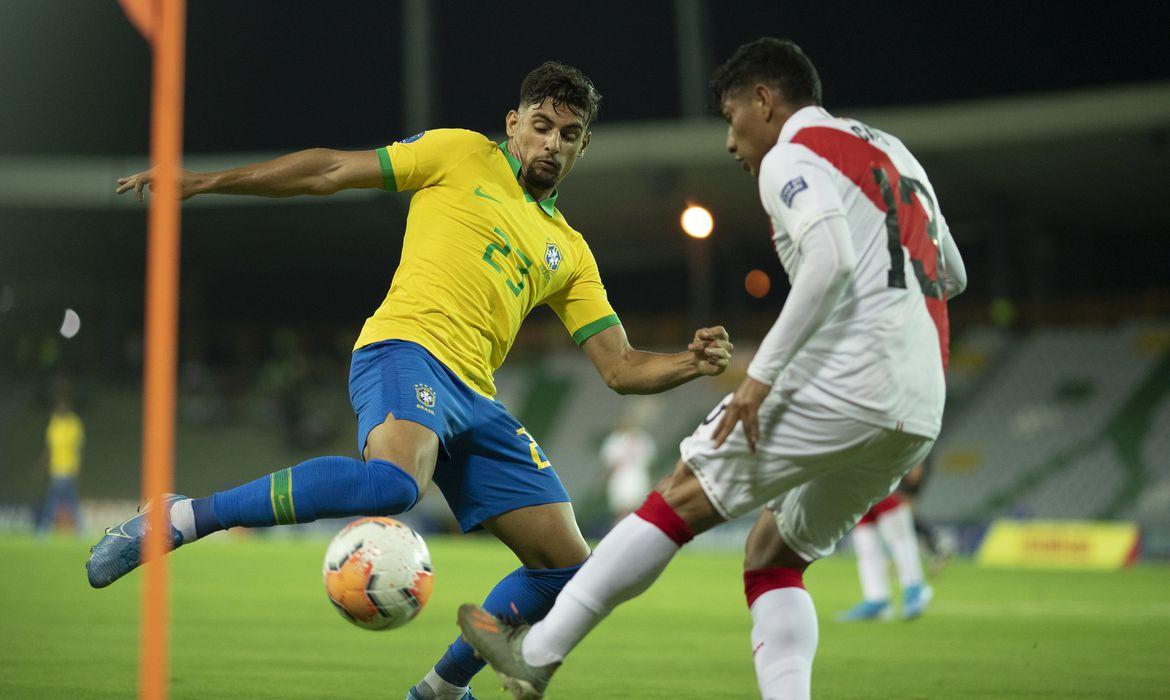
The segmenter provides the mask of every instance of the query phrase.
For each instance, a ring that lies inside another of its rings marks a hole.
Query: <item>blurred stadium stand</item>
[[[829,89],[827,107],[898,135],[924,162],[967,263],[971,287],[952,304],[954,344],[949,406],[935,472],[919,503],[925,517],[940,523],[983,523],[994,517],[1136,518],[1147,528],[1149,549],[1170,555],[1170,196],[1170,87],[1159,57],[1116,69],[1134,83],[1095,73],[1091,84],[1061,78],[1039,93],[1015,77],[1059,68],[1066,76],[1113,65],[1113,61],[1022,62],[1006,76],[976,69],[927,85],[906,80],[889,87],[858,71],[852,101],[839,108]],[[116,35],[89,37],[110,62],[0,73],[0,94],[32,95],[43,89],[65,105],[21,102],[25,119],[0,135],[0,527],[24,527],[43,487],[35,467],[49,407],[49,387],[59,375],[71,380],[89,437],[80,488],[91,507],[124,508],[138,493],[144,212],[134,200],[113,195],[114,178],[145,168],[145,83],[122,91],[101,89],[121,71],[145,78],[144,49],[112,2],[77,5],[77,21],[61,25],[46,2],[0,6],[0,19],[35,14],[67,50],[35,50],[17,41],[0,42],[0,55],[66,63],[79,30],[108,20]],[[198,495],[321,453],[353,454],[354,430],[345,388],[349,349],[364,317],[381,301],[396,263],[407,199],[358,191],[323,199],[195,198],[184,209],[179,427],[176,485]],[[587,155],[563,187],[558,206],[591,243],[614,303],[636,346],[674,350],[686,342],[695,323],[725,323],[731,330],[741,364],[775,317],[786,294],[754,183],[723,152],[725,125],[674,101],[672,80],[652,81],[650,96],[620,82],[630,66],[612,60],[595,76],[608,99]],[[358,147],[365,139],[402,136],[397,83],[385,95],[298,74],[285,103],[234,75],[244,49],[289,37],[294,14],[250,17],[233,3],[192,3],[189,169],[217,169],[275,155],[288,143]],[[541,441],[576,500],[583,520],[601,528],[606,522],[596,450],[601,438],[636,400],[610,394],[548,310],[537,310],[498,377],[502,399]],[[652,427],[659,440],[659,473],[671,467],[675,445],[738,379],[733,372],[717,381],[695,382],[659,398]],[[436,106],[437,123],[490,130],[498,125],[530,60],[501,70],[508,104],[481,100],[478,92]],[[350,120],[319,133],[263,116],[286,105],[340,104]],[[813,39],[806,44],[829,84],[846,78],[838,33]],[[690,200],[712,209],[716,233],[702,244],[679,235],[678,214]],[[721,56],[742,39],[730,26],[772,27],[717,13],[709,37]],[[756,267],[773,276],[772,292],[757,300],[744,292],[743,275]],[[813,25],[845,21],[833,7],[814,4],[796,12]],[[68,342],[57,333],[65,307],[80,313],[81,332]],[[215,55],[198,51],[200,31],[232,35]],[[943,29],[987,42],[1013,41],[950,21]],[[314,11],[327,35],[348,19],[324,6]],[[275,49],[246,62],[258,75],[286,57]],[[971,8],[975,21],[1000,26],[1011,13]],[[649,11],[628,28],[599,17],[608,33],[661,21]],[[1125,36],[1125,46],[1156,46],[1162,22],[1150,21],[1151,41]],[[431,497],[422,516],[445,527],[441,501]],[[250,122],[240,125],[218,112],[225,99]],[[901,22],[898,13],[865,13],[859,22]],[[344,134],[341,144],[303,143],[318,133]],[[240,32],[221,32],[225,18],[246,23]],[[448,83],[462,63],[439,64]],[[776,3],[746,3],[764,16]],[[482,101],[467,117],[454,108]],[[384,73],[397,76],[397,53]],[[1084,30],[1095,37],[1113,22]]]
[[[1133,519],[1140,494],[1170,473],[1164,434],[1158,428],[1170,411],[1170,325],[1132,323],[1112,329],[1045,328],[1000,346],[996,355],[981,362],[985,376],[947,417],[944,435],[936,448],[939,470],[920,503],[920,514],[933,520],[978,521],[1004,516],[1087,519]],[[958,344],[959,353],[980,352]]]

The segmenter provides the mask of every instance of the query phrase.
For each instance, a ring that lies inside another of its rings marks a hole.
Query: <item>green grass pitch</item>
[[[957,561],[935,582],[936,600],[926,617],[914,622],[834,623],[834,614],[854,602],[859,593],[852,559],[838,557],[814,565],[806,578],[820,615],[820,643],[812,687],[817,698],[1167,697],[1170,693],[1170,567],[1149,565],[1112,574],[990,571]],[[455,634],[454,611],[459,602],[479,601],[494,582],[516,565],[508,551],[487,538],[428,538],[437,575],[434,594],[421,616],[404,629],[379,633],[363,631],[342,620],[326,601],[320,574],[324,541],[223,537],[181,550],[172,559],[172,698],[399,698],[434,662]],[[748,639],[750,620],[743,602],[738,554],[695,551],[681,554],[649,593],[620,609],[580,646],[558,674],[550,694],[554,698],[755,698],[756,693]],[[136,573],[105,590],[90,590],[83,569],[88,543],[63,539],[37,540],[7,536],[0,545],[0,698],[127,698],[135,692],[140,574]],[[485,671],[472,683],[481,698],[501,698],[494,676]]]

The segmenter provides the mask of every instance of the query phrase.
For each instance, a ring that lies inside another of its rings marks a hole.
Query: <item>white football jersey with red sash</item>
[[[850,282],[825,323],[799,351],[780,376],[775,387],[796,403],[821,407],[859,421],[930,438],[939,433],[945,397],[944,369],[948,356],[949,328],[942,286],[943,264],[938,242],[951,235],[923,167],[897,138],[853,120],[836,118],[820,107],[805,107],[794,114],[783,127],[777,145],[764,157],[759,174],[760,198],[771,219],[775,249],[790,280],[800,274],[799,240],[811,226],[829,216],[844,216],[851,233],[857,263]]]

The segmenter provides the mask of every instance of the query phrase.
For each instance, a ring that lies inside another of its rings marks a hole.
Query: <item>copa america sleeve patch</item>
[[[782,189],[781,194],[781,199],[787,207],[791,208],[794,197],[801,192],[808,188],[807,184],[802,176],[797,176],[786,183]]]

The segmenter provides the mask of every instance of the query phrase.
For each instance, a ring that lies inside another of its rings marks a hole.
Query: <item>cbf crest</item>
[[[436,401],[436,396],[435,392],[430,386],[423,384],[416,384],[414,387],[416,393],[417,407],[418,408],[434,415],[434,408]]]
[[[559,248],[556,244],[549,242],[546,246],[544,261],[548,269],[552,272],[556,272],[563,259],[562,254]]]

